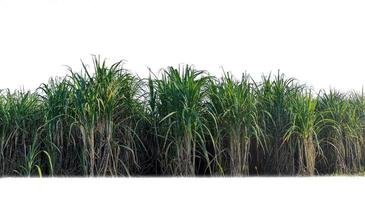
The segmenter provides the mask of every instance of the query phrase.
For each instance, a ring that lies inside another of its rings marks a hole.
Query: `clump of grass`
[[[66,78],[57,78],[55,79],[51,79],[47,84],[43,84],[38,88],[39,95],[43,102],[43,107],[45,111],[44,116],[44,125],[43,138],[44,148],[48,153],[52,161],[52,166],[49,167],[48,174],[53,175],[65,174],[74,175],[80,174],[81,172],[77,167],[79,164],[79,160],[74,155],[78,154],[78,146],[79,144],[72,128],[72,125],[74,121],[70,114],[71,110],[71,96],[72,94],[69,82]]]
[[[326,128],[321,131],[320,134],[322,142],[322,147],[324,154],[324,159],[321,160],[322,170],[327,173],[348,173],[360,170],[361,166],[362,154],[364,141],[363,137],[364,125],[362,110],[363,100],[355,96],[349,96],[333,89],[328,93],[323,93],[320,97],[320,104],[319,109],[325,112],[325,118],[330,120],[327,124]]]
[[[8,91],[3,91],[1,98],[0,114],[1,121],[0,128],[1,132],[0,149],[0,160],[1,162],[0,171],[2,175],[28,175],[26,176],[40,175],[44,167],[39,159],[41,140],[40,136],[43,123],[43,116],[41,103],[34,93],[19,91],[12,92]]]
[[[284,142],[291,143],[296,148],[296,152],[297,156],[296,161],[297,165],[296,170],[297,173],[303,175],[314,175],[315,171],[315,165],[316,157],[321,154],[321,150],[319,144],[318,135],[323,127],[326,120],[322,118],[321,112],[317,111],[318,98],[313,98],[312,94],[310,90],[305,90],[301,93],[298,93],[291,105],[292,121],[291,126],[287,132],[284,137]]]
[[[226,73],[222,79],[210,85],[210,94],[209,98],[211,102],[210,105],[212,112],[217,123],[218,134],[216,141],[217,146],[219,146],[219,153],[222,152],[223,156],[218,156],[218,161],[224,169],[227,169],[229,174],[233,176],[238,176],[247,175],[249,172],[249,154],[251,141],[254,137],[262,146],[262,133],[258,123],[258,115],[254,93],[254,85],[250,81],[250,77],[245,74],[240,81],[235,80],[233,76],[229,73]],[[260,148],[260,144],[259,146],[255,146],[255,148]]]
[[[267,76],[263,76],[262,81],[256,84],[256,96],[259,115],[259,123],[266,140],[266,147],[264,151],[258,151],[256,157],[256,161],[255,165],[259,167],[257,171],[263,171],[268,174],[294,174],[295,172],[295,149],[294,144],[285,140],[285,136],[292,126],[292,116],[291,107],[303,88],[303,85],[298,84],[293,78],[287,78],[282,74],[278,73],[275,77]]]
[[[134,131],[136,125],[137,115],[137,106],[138,82],[135,77],[123,69],[121,61],[107,67],[105,60],[101,60],[100,57],[93,57],[94,75],[90,74],[85,64],[82,65],[84,69],[83,73],[75,73],[71,71],[69,78],[69,82],[71,94],[71,114],[75,124],[78,128],[80,138],[82,142],[81,163],[85,175],[129,175],[131,169],[137,166],[136,143],[138,136]]]
[[[204,158],[210,164],[209,157],[206,147],[206,142],[210,137],[210,133],[207,124],[205,116],[207,109],[204,102],[207,97],[207,91],[206,84],[210,76],[204,76],[204,72],[195,70],[189,66],[186,67],[177,69],[171,67],[163,71],[161,79],[153,80],[153,85],[150,84],[152,95],[156,95],[151,107],[156,107],[159,119],[159,126],[158,130],[161,144],[160,145],[161,160],[163,172],[173,175],[178,175],[191,176],[196,174],[196,163],[198,156]]]

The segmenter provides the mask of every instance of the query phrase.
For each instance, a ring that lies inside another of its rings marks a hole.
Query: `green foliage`
[[[263,141],[265,139],[262,135],[258,120],[258,115],[254,93],[254,86],[250,81],[250,77],[247,75],[243,75],[240,81],[235,80],[231,74],[226,73],[224,77],[219,81],[212,82],[210,85],[210,94],[209,96],[210,102],[209,106],[214,117],[214,121],[217,121],[217,132],[215,142],[219,147],[218,156],[218,164],[229,170],[229,174],[234,176],[248,174],[249,168],[248,164],[249,162],[248,158],[249,156],[250,140],[254,139],[261,145],[255,146],[258,148],[262,147]],[[228,152],[225,155],[224,152]]]
[[[12,91],[6,90],[0,91],[0,176],[127,176],[150,175],[194,176],[297,175],[336,174],[354,174],[362,172],[365,164],[364,153],[365,98],[363,93],[343,93],[333,90],[316,94],[305,85],[299,84],[295,79],[287,78],[282,74],[263,76],[259,82],[255,82],[248,74],[243,74],[240,80],[229,73],[225,73],[219,78],[213,77],[188,65],[180,68],[169,67],[156,76],[152,71],[148,79],[141,79],[123,68],[122,60],[110,65],[98,56],[93,56],[92,70],[83,62],[81,72],[75,72],[70,69],[67,76],[60,78],[53,78],[33,92],[21,90]]]
[[[151,108],[156,107],[159,119],[159,126],[158,130],[161,143],[160,147],[162,170],[169,174],[176,175],[184,175],[191,176],[196,173],[196,164],[198,156],[203,158],[208,164],[208,169],[210,164],[208,152],[206,148],[206,141],[210,139],[211,135],[207,126],[207,122],[205,115],[207,112],[207,108],[205,105],[205,100],[207,96],[207,91],[206,84],[210,77],[204,76],[204,72],[195,70],[188,66],[177,69],[170,67],[162,73],[162,79],[153,80],[150,84],[152,96],[156,93],[155,99],[151,99]]]

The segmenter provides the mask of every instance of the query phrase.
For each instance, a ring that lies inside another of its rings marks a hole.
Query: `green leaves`
[[[228,160],[230,160],[230,165],[224,167],[228,169],[231,175],[243,175],[248,173],[248,149],[250,140],[254,138],[260,143],[263,138],[261,135],[261,130],[258,124],[258,117],[253,85],[250,81],[250,77],[245,73],[240,81],[235,80],[233,76],[229,73],[225,73],[224,77],[220,80],[214,81],[211,82],[209,90],[209,107],[214,116],[213,118],[216,119],[217,126],[215,143],[219,143],[220,148],[217,153],[226,151],[229,152],[227,156],[221,155],[216,161],[217,166],[222,165],[219,163],[229,163]]]
[[[231,74],[224,72],[222,77],[217,78],[210,76],[204,71],[196,70],[192,66],[168,67],[156,75],[151,72],[149,79],[141,79],[123,68],[123,60],[110,64],[99,56],[93,56],[91,67],[82,61],[82,71],[76,73],[70,69],[68,75],[62,78],[54,78],[43,84],[34,92],[19,90],[12,92],[8,90],[0,90],[0,175],[5,176],[21,175],[34,176],[122,176],[145,175],[179,175],[183,176],[220,175],[242,176],[251,174],[292,175],[307,175],[357,172],[363,170],[365,158],[364,152],[365,98],[363,93],[343,93],[335,90],[325,91],[315,94],[311,89],[292,78],[288,78],[279,72],[275,75],[263,76],[260,81],[255,82],[247,73],[238,79]]]
[[[207,95],[206,90],[206,84],[209,79],[209,76],[204,76],[204,72],[195,70],[189,66],[177,69],[170,67],[161,74],[161,79],[149,80],[150,94],[155,97],[150,102],[151,109],[155,107],[162,127],[157,129],[163,134],[165,139],[163,147],[167,149],[161,149],[160,152],[167,155],[167,158],[162,158],[166,166],[161,167],[168,169],[171,164],[178,169],[169,172],[176,175],[195,175],[195,163],[197,158],[197,154],[202,154],[207,160],[208,158],[205,146],[206,130],[205,126],[206,122],[205,115],[207,111],[204,105],[204,101]],[[174,150],[169,152],[165,144],[174,144]],[[176,162],[173,160],[177,158]]]
[[[122,61],[113,64],[109,67],[100,57],[93,56],[94,73],[89,73],[86,65],[82,63],[85,75],[71,72],[68,80],[70,87],[70,105],[70,115],[72,115],[75,123],[80,126],[83,148],[81,155],[82,159],[82,163],[87,163],[88,168],[83,173],[91,175],[120,175],[117,168],[132,168],[136,160],[135,138],[139,136],[133,132],[136,122],[139,108],[137,96],[139,87],[137,79],[127,71],[122,68]],[[120,145],[129,147],[127,160],[120,155]],[[98,158],[101,154],[107,159]],[[130,169],[127,169],[125,174],[129,173]]]

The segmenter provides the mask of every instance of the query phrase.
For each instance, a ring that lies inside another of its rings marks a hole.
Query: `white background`
[[[239,77],[245,70],[257,79],[264,73],[275,72],[279,69],[288,76],[298,78],[302,83],[307,83],[317,89],[333,87],[343,90],[361,89],[365,82],[364,74],[365,60],[365,7],[361,1],[346,0],[340,1],[307,0],[303,1],[283,0],[270,1],[256,0],[252,1],[214,0],[205,1],[197,0],[174,1],[170,0],[131,0],[125,1],[95,0],[23,0],[0,0],[0,88],[9,88],[14,89],[23,86],[28,89],[34,89],[51,76],[66,74],[67,70],[63,65],[68,65],[76,70],[80,68],[80,58],[90,64],[90,54],[99,54],[113,61],[124,59],[128,61],[125,67],[145,78],[148,73],[147,67],[151,67],[156,72],[161,68],[171,65],[177,66],[182,63],[193,64],[199,69],[209,70],[212,74],[221,75],[221,65],[227,71],[232,71]]]
[[[216,199],[221,200],[239,200],[243,199],[254,200],[281,200],[285,199],[296,200],[332,200],[339,199],[344,200],[363,199],[364,193],[364,178],[354,177],[333,177],[311,178],[251,178],[248,177],[244,178],[127,178],[91,179],[81,178],[75,179],[69,178],[47,179],[0,179],[0,194],[1,199],[27,199],[68,200],[89,200],[93,199],[102,200],[120,199],[163,200],[212,200]]]
[[[298,1],[288,0],[264,1],[260,0],[248,1],[211,1],[188,0],[180,1],[164,0],[97,1],[87,0],[32,0],[28,1],[0,0],[0,88],[19,88],[34,89],[51,76],[61,76],[66,74],[66,64],[76,70],[80,69],[80,58],[90,64],[90,54],[99,54],[113,61],[124,59],[128,60],[126,67],[143,77],[148,74],[147,66],[155,71],[170,65],[193,64],[199,69],[207,70],[218,76],[221,72],[221,65],[227,71],[232,71],[238,76],[245,70],[257,78],[263,73],[275,72],[279,69],[286,74],[307,83],[316,89],[334,87],[342,90],[361,89],[365,82],[364,74],[365,60],[365,7],[361,1],[332,1],[313,0]],[[0,179],[0,198],[9,197],[34,198],[30,194],[36,194],[48,199],[96,199],[134,197],[176,199],[212,199],[253,198],[260,196],[265,198],[316,199],[351,199],[352,195],[361,195],[365,181],[361,178],[247,178],[243,179],[74,179]]]

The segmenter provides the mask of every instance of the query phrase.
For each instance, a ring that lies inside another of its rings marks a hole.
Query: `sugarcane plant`
[[[296,168],[295,172],[301,175],[314,175],[315,171],[316,157],[320,156],[322,151],[319,144],[318,135],[323,127],[328,120],[322,117],[321,113],[317,109],[318,98],[314,98],[311,91],[312,90],[304,89],[303,92],[297,94],[297,95],[292,103],[294,103],[290,106],[290,110],[292,117],[292,122],[290,127],[284,136],[284,143],[288,143],[293,144],[296,152],[296,156],[291,159],[295,160]]]
[[[298,84],[296,80],[292,78],[287,78],[279,72],[276,76],[272,77],[271,74],[268,76],[263,76],[261,82],[255,84],[255,92],[257,103],[260,128],[266,140],[266,147],[263,151],[259,150],[256,154],[256,161],[255,165],[259,167],[258,171],[264,171],[268,174],[295,174],[295,160],[293,159],[295,152],[292,144],[285,141],[285,136],[292,124],[292,113],[290,110],[290,105],[292,105],[295,99],[302,89],[303,85]]]
[[[210,76],[205,76],[203,71],[198,71],[187,65],[186,67],[177,69],[170,67],[162,72],[161,79],[154,79],[153,90],[156,94],[156,107],[159,117],[159,128],[158,132],[161,143],[160,157],[162,165],[162,170],[168,174],[177,175],[192,176],[196,174],[196,163],[199,157],[203,158],[206,162],[209,170],[210,157],[205,144],[211,137],[210,131],[206,124],[207,124],[205,116],[207,109],[205,103],[207,96],[207,89],[206,84]]]
[[[134,112],[137,106],[137,96],[138,83],[134,76],[122,68],[122,61],[116,63],[108,67],[105,60],[101,60],[100,57],[93,57],[94,71],[93,76],[89,73],[87,66],[83,63],[84,73],[74,73],[72,70],[69,78],[69,82],[71,93],[71,115],[74,120],[74,124],[78,127],[79,137],[83,146],[80,156],[84,174],[92,176],[97,175],[129,175],[132,168],[138,166],[136,152],[136,145],[135,141],[138,136],[134,131],[138,112]]]
[[[321,131],[320,134],[322,142],[322,148],[325,155],[323,160],[320,162],[322,170],[327,173],[349,173],[353,171],[357,171],[361,168],[360,164],[362,159],[362,154],[364,141],[363,137],[364,129],[363,113],[358,111],[362,106],[362,100],[356,100],[354,96],[351,98],[347,95],[336,90],[331,90],[327,93],[322,93],[320,96],[320,104],[319,109],[325,112],[326,114],[325,118],[330,120],[327,124],[326,128]]]
[[[259,143],[255,148],[262,148],[264,139],[259,125],[257,108],[254,93],[254,86],[248,74],[244,74],[240,81],[235,80],[233,76],[229,73],[225,73],[222,79],[212,83],[210,86],[210,106],[217,122],[218,136],[216,140],[216,143],[220,150],[219,153],[223,154],[222,156],[218,156],[218,160],[228,172],[231,176],[237,176],[248,175],[249,171],[249,155],[251,139],[255,138]],[[223,152],[227,152],[224,156]]]

